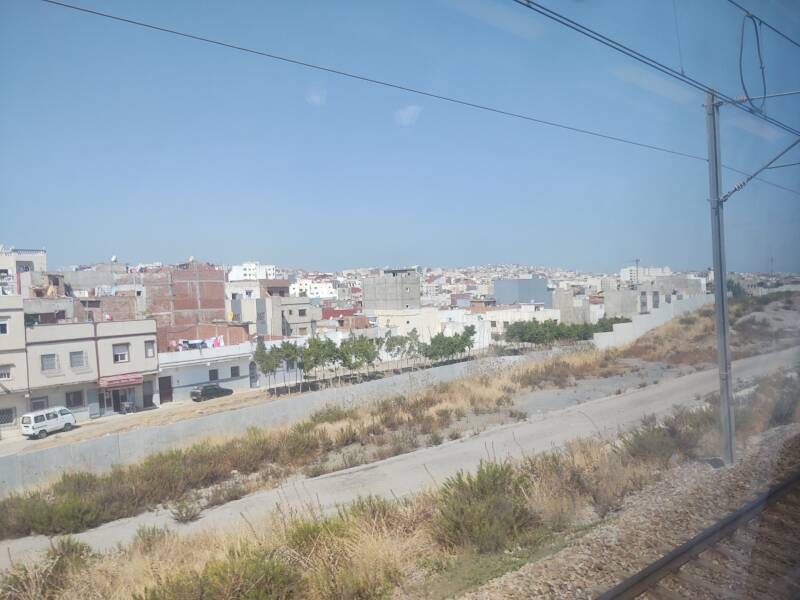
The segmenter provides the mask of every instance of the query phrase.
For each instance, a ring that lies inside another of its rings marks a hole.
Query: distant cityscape
[[[51,271],[46,250],[0,246],[0,427],[14,427],[20,414],[53,406],[65,406],[83,418],[153,408],[167,402],[188,400],[191,388],[218,381],[235,390],[270,386],[252,358],[259,342],[267,348],[289,342],[302,346],[311,338],[329,339],[338,345],[352,337],[376,339],[413,334],[426,343],[436,336],[459,336],[471,325],[473,348],[480,350],[502,341],[509,325],[523,321],[593,324],[604,318],[630,319],[688,297],[707,295],[713,288],[712,272],[675,272],[668,266],[625,265],[613,273],[586,273],[547,267],[505,264],[453,268],[414,266],[346,269],[336,273],[284,268],[252,261],[224,267],[191,258],[182,264],[127,264],[116,259]],[[758,295],[774,289],[800,289],[800,277],[791,274],[743,273],[730,275],[739,293]],[[295,378],[301,377],[295,364],[285,363],[279,369]]]

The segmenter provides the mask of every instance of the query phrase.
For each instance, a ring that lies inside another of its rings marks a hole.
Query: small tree
[[[263,341],[259,339],[254,356],[254,361],[261,372],[267,376],[267,388],[269,388],[270,378],[274,376],[280,365],[281,360],[279,350],[273,346],[268,352]]]

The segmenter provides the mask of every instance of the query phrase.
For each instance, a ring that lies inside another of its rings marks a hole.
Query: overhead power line
[[[793,163],[789,163],[777,165],[775,165],[767,167],[767,169],[773,169],[789,167],[796,166],[800,166],[800,162],[795,162]]]
[[[695,79],[594,30],[532,0],[512,0],[518,4],[552,20],[610,48],[705,93],[713,93],[722,101],[730,103],[738,109],[746,112],[783,130],[796,136],[800,137],[800,131],[778,120],[763,113],[747,104],[735,103],[733,98],[719,92],[707,84]]]
[[[732,195],[745,187],[749,182],[757,177],[760,173],[769,168],[783,156],[793,148],[800,144],[800,138],[798,138],[763,166],[751,174],[746,177],[746,179],[740,182],[730,191],[720,198],[720,202],[726,202]]]
[[[745,14],[755,18],[759,22],[778,35],[796,46],[800,49],[800,43],[782,32],[741,5],[734,0],[726,0],[732,5],[737,8]]]
[[[757,19],[749,14],[743,17],[742,22],[739,43],[739,56],[738,54],[740,83],[746,100],[751,107],[760,112],[764,111],[767,95],[767,88],[765,76],[765,68],[761,46],[760,25]],[[745,82],[743,63],[744,46],[746,26],[748,22],[752,23],[756,48],[756,52],[759,63],[760,74],[763,92],[760,105],[758,107],[753,103],[753,99],[750,95]]]
[[[498,108],[402,85],[292,58],[262,51],[180,31],[81,7],[54,0],[41,0],[45,3],[104,18],[225,48],[259,56],[286,63],[388,88],[394,89],[466,107],[577,133],[659,152],[705,162],[707,158],[702,156],[608,134]],[[760,178],[756,178],[761,182],[791,193],[800,196],[800,191]],[[722,165],[729,170],[747,176],[749,173],[730,166]]]

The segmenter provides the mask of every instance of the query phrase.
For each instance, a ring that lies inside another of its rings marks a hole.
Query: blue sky
[[[350,80],[119,23],[30,0],[4,0],[0,12],[0,243],[47,248],[53,266],[107,259],[114,254],[127,261],[200,259],[229,263],[250,259],[305,268],[338,269],[348,266],[418,264],[464,265],[499,261],[559,265],[589,270],[614,270],[638,257],[646,264],[668,264],[683,270],[711,265],[706,163],[613,143]],[[702,95],[506,0],[411,0],[407,2],[218,1],[76,0],[81,6],[534,116],[701,155],[707,153]],[[756,182],[730,200],[726,213],[728,265],[731,270],[766,270],[772,254],[777,270],[800,270],[800,197]],[[723,0],[676,0],[685,72],[731,95],[739,95],[738,40],[742,15]],[[545,3],[671,66],[680,67],[672,0]],[[752,171],[792,141],[790,136],[732,108],[722,108],[723,162]],[[800,49],[766,31],[763,39],[768,92],[800,89]],[[763,18],[800,40],[800,7],[790,0],[747,3]],[[800,128],[800,96],[768,101],[768,114]],[[772,170],[768,178],[800,191],[800,167]],[[747,38],[745,72],[751,94],[760,90],[752,42]],[[725,172],[725,188],[732,187],[742,176]],[[800,161],[800,148],[784,158]]]

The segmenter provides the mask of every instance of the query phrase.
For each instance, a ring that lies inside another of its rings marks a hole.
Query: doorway
[[[173,390],[171,376],[164,376],[158,378],[158,386],[161,404],[173,401]]]
[[[257,367],[255,362],[250,362],[249,367],[249,380],[250,388],[254,388],[258,386],[258,374]]]
[[[151,408],[154,406],[153,399],[154,394],[153,389],[153,380],[143,381],[143,409]]]

